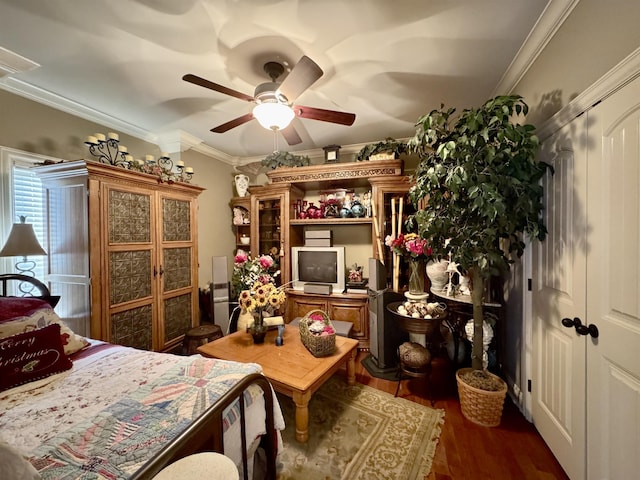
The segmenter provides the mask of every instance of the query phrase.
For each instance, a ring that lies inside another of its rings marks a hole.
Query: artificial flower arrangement
[[[251,313],[256,312],[260,315],[256,317],[261,319],[263,314],[267,312],[272,315],[278,308],[285,303],[286,295],[282,287],[277,287],[272,283],[263,284],[256,282],[251,290],[244,290],[240,293],[238,301],[241,308]]]
[[[423,259],[428,260],[432,254],[432,250],[425,239],[421,238],[415,233],[408,233],[406,234],[400,234],[396,239],[389,234],[385,239],[385,245],[391,249],[395,253],[405,258],[414,260]]]
[[[335,330],[332,325],[326,323],[325,317],[320,313],[311,313],[308,317],[309,321],[307,325],[309,331],[312,335],[321,336],[327,336],[335,334]]]
[[[243,252],[237,254],[234,258],[234,265],[232,277],[232,288],[234,297],[238,297],[242,291],[249,290],[255,290],[255,285],[275,284],[275,279],[279,276],[280,272],[276,267],[274,259],[269,255],[262,255],[256,258],[252,258],[247,254]]]

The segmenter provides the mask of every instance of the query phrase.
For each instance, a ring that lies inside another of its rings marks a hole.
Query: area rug
[[[399,479],[408,480],[418,479],[422,480],[430,471],[444,416],[444,411],[427,407],[360,384],[348,386],[343,377],[333,376],[312,397],[309,407],[309,441],[305,445],[295,441],[295,406],[291,398],[277,394],[286,422],[286,428],[283,433],[284,450],[279,453],[277,460],[277,480]]]

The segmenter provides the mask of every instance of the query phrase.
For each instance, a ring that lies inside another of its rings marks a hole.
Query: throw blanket
[[[73,369],[57,376],[48,383],[29,391],[20,387],[0,394],[0,401],[8,408],[0,414],[0,436],[30,456],[30,461],[40,472],[43,479],[66,478],[81,478],[112,479],[127,478],[151,458],[171,439],[177,435],[244,376],[261,370],[259,365],[230,362],[203,358],[199,356],[185,357],[147,352],[115,346],[76,361]],[[230,407],[224,414],[224,430],[239,414]],[[261,390],[257,388],[245,393],[246,406],[250,405]]]

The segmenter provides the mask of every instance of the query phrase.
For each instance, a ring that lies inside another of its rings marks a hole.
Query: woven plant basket
[[[499,381],[501,385],[501,389],[497,391],[490,391],[477,388],[471,386],[462,380],[460,376],[474,369],[468,368],[464,368],[456,371],[456,378],[462,413],[464,417],[473,422],[480,425],[490,427],[496,426],[500,424],[503,407],[507,391],[507,386],[505,382],[497,376],[487,372],[489,376]]]
[[[313,316],[321,316],[324,324],[333,327],[327,314],[321,310],[312,310],[305,315],[299,322],[299,328],[301,340],[310,353],[316,357],[322,357],[331,355],[335,349],[335,344],[336,334],[326,335],[322,336],[311,333],[309,329],[309,323],[315,321],[310,318]]]

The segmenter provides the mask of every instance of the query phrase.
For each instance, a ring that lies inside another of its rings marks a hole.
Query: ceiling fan
[[[316,81],[323,75],[322,69],[312,60],[304,55],[280,84],[277,80],[286,70],[280,62],[270,61],[264,64],[264,70],[272,80],[261,84],[255,88],[254,97],[207,80],[192,74],[187,74],[182,77],[185,81],[197,85],[256,104],[253,111],[229,121],[211,129],[213,133],[222,133],[248,122],[255,118],[263,127],[276,131],[280,130],[289,145],[296,145],[303,141],[290,123],[295,116],[310,119],[350,126],[355,120],[355,114],[298,105],[294,105],[295,100]]]

